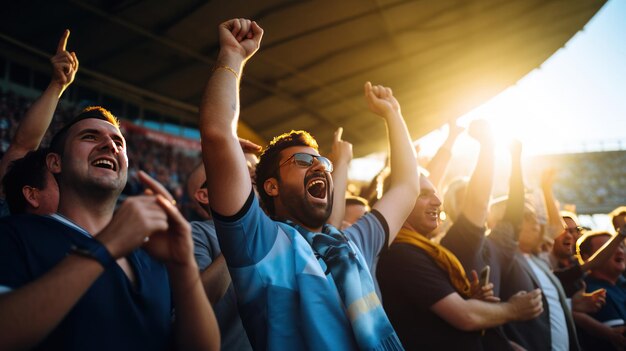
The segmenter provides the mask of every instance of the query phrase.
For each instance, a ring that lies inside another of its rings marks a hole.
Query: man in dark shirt
[[[500,301],[489,295],[491,284],[484,290],[476,284],[471,288],[463,268],[454,255],[438,244],[430,242],[425,233],[432,233],[438,226],[439,209],[441,202],[433,186],[425,176],[420,175],[420,193],[413,210],[394,242],[387,251],[382,253],[378,265],[377,275],[383,298],[383,305],[403,344],[407,349],[480,350],[486,349],[501,350],[510,348],[508,341],[497,330],[488,330],[485,337],[481,337],[481,330],[494,327],[515,320],[523,320],[536,317],[542,311],[541,292],[537,290],[515,294],[507,303],[496,303]],[[469,297],[480,296],[482,292],[487,292],[485,298],[488,302]]]

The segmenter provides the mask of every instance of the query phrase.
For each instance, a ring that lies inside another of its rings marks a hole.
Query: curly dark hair
[[[256,168],[256,184],[263,208],[272,216],[276,213],[272,197],[267,194],[264,189],[264,184],[267,179],[274,178],[280,179],[277,171],[280,159],[280,152],[288,147],[297,146],[303,146],[310,147],[316,150],[319,149],[317,142],[308,132],[301,130],[293,130],[289,132],[281,134],[273,139],[260,156],[259,162]]]

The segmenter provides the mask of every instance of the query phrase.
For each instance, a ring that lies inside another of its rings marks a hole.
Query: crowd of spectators
[[[2,194],[0,228],[0,349],[49,349],[248,350],[252,349],[389,350],[626,350],[626,232],[624,199],[623,152],[538,157],[530,184],[524,179],[523,144],[516,140],[510,144],[507,195],[493,199],[497,165],[495,134],[486,120],[474,119],[466,130],[450,120],[448,137],[430,160],[418,159],[419,148],[411,141],[399,103],[390,87],[364,82],[364,99],[368,110],[387,124],[389,151],[387,165],[358,198],[347,194],[352,145],[342,138],[343,128],[337,129],[328,158],[319,154],[317,141],[307,132],[293,130],[275,137],[265,149],[237,136],[240,82],[245,64],[260,47],[263,30],[255,21],[239,18],[219,24],[219,58],[208,79],[199,112],[200,154],[155,141],[145,129],[119,120],[102,106],[82,108],[58,101],[73,81],[79,65],[76,53],[66,50],[70,30],[65,31],[52,58],[52,78],[49,86],[33,102],[12,93],[2,93],[0,110]],[[473,169],[442,189],[457,137],[465,132],[480,149]],[[581,227],[575,212],[563,210],[562,202],[608,211],[615,230],[601,231]]]
[[[534,156],[529,164],[529,174],[537,179],[542,169],[550,165],[564,170],[558,174],[559,181],[555,186],[555,194],[565,204],[576,204],[577,211],[584,214],[607,213],[621,204],[626,195],[626,157],[626,151],[604,151],[581,153]],[[180,204],[183,211],[187,216],[189,199],[183,190],[187,175],[200,160],[198,152],[179,148],[152,140],[139,133],[126,132],[129,147],[129,183],[124,195],[135,195],[143,190],[135,175],[138,170],[143,170],[158,180],[170,190]],[[31,100],[10,91],[6,92],[0,91],[0,156],[6,151],[21,117],[30,106]],[[57,108],[53,122],[41,145],[47,145],[52,132],[57,130],[77,112],[78,108],[74,106],[62,105]],[[364,195],[359,193],[353,193],[354,197]]]

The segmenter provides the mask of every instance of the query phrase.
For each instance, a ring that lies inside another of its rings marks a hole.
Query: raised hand
[[[254,21],[249,20],[247,19],[240,18],[228,20],[219,25],[219,39],[221,51],[222,50],[238,53],[244,61],[251,57],[259,48],[263,33],[263,29]]]
[[[51,84],[57,84],[63,91],[73,82],[79,66],[79,62],[75,52],[68,52],[66,49],[67,43],[70,33],[69,29],[66,29],[58,43],[56,53],[50,60],[53,70]]]
[[[512,160],[517,160],[517,161],[521,160],[521,158],[523,146],[522,142],[518,139],[513,139],[509,145],[510,153]]]
[[[340,127],[335,131],[334,135],[331,154],[328,156],[335,165],[341,162],[349,163],[353,157],[352,143],[342,140],[343,129],[344,128]]]
[[[242,149],[244,153],[257,153],[261,151],[262,147],[246,139],[240,138],[239,137],[239,142]]]
[[[536,289],[529,292],[521,291],[510,297],[506,303],[510,305],[513,309],[513,312],[516,320],[529,320],[535,318],[541,314],[543,310],[542,299],[542,294],[540,289]]]
[[[370,111],[384,118],[388,118],[391,114],[399,114],[401,111],[399,103],[395,98],[391,89],[380,85],[373,86],[370,82],[366,82],[364,88],[365,98]]]
[[[543,170],[543,171],[541,175],[541,183],[542,187],[547,187],[552,188],[553,183],[554,185],[554,180],[556,176],[557,172],[555,168],[550,167]]]
[[[469,136],[476,140],[480,143],[493,143],[493,135],[490,124],[485,120],[481,119],[477,119],[472,121],[469,126],[468,131]]]

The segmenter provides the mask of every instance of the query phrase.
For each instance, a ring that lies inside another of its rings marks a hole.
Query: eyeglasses
[[[307,154],[309,153],[295,153],[279,165],[278,168],[282,167],[292,159],[297,166],[307,168],[312,166],[315,159],[316,159],[321,163],[324,168],[324,171],[329,172],[333,172],[333,167],[332,162],[327,158],[322,156]]]

